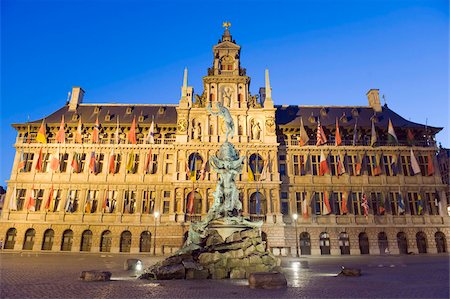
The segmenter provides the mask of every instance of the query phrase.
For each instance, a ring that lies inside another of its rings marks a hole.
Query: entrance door
[[[309,233],[306,232],[302,232],[300,235],[300,246],[301,254],[304,255],[311,255],[311,244],[310,237]]]
[[[427,242],[425,234],[422,232],[418,232],[416,235],[416,239],[418,251],[420,253],[427,253]]]
[[[92,239],[92,231],[88,230],[85,230],[82,235],[81,246],[80,251],[91,251]]]
[[[364,232],[359,234],[359,241],[360,253],[363,254],[369,254],[369,242],[367,234]]]
[[[447,252],[446,247],[446,242],[445,235],[441,232],[436,232],[435,237],[436,245],[437,249],[437,253],[443,253]]]
[[[25,238],[23,246],[23,250],[31,250],[33,249],[35,234],[35,230],[33,229],[28,229],[25,234]]]
[[[350,253],[349,237],[347,233],[343,232],[339,234],[339,243],[341,254],[342,255],[349,255]]]
[[[330,241],[328,233],[324,232],[323,231],[320,235],[320,245],[321,255],[329,255],[330,253]]]
[[[406,234],[403,232],[399,232],[397,235],[397,241],[400,255],[401,254],[408,254],[408,248]]]
[[[112,238],[111,233],[109,230],[102,232],[101,238],[100,251],[103,252],[110,252],[111,248],[111,240]]]
[[[42,245],[42,250],[51,250],[53,245],[54,239],[54,231],[51,229],[45,230],[44,237]]]
[[[4,249],[14,249],[16,234],[17,234],[17,230],[14,228],[10,228],[7,232],[6,236],[6,240],[4,245]]]
[[[71,230],[66,230],[65,232],[64,230],[63,237],[61,247],[61,251],[71,251],[72,246],[73,242],[73,231]]]
[[[145,231],[141,233],[140,240],[140,252],[150,252],[151,248],[151,234],[149,231]]]
[[[130,252],[131,244],[131,236],[132,238],[131,232],[127,231],[125,231],[121,234],[120,247],[120,252]]]
[[[388,253],[388,241],[387,236],[385,232],[380,232],[378,235],[378,244],[380,252],[380,254],[383,254]]]

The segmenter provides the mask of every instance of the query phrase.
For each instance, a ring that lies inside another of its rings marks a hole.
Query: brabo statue
[[[234,125],[233,120],[228,109],[219,102],[217,102],[218,113],[211,112],[211,103],[205,108],[213,115],[218,115],[223,118],[226,126],[226,140],[219,149],[217,155],[211,157],[209,163],[211,168],[219,174],[219,179],[217,183],[215,191],[213,193],[214,200],[213,204],[204,220],[191,224],[189,231],[188,238],[184,246],[177,254],[181,254],[201,247],[202,240],[207,236],[208,226],[225,226],[229,229],[246,227],[251,228],[260,227],[263,222],[251,222],[240,215],[242,208],[242,204],[239,198],[239,192],[236,186],[235,175],[242,173],[245,156],[240,157],[233,145],[228,140],[229,135],[234,136]]]
[[[228,142],[228,136],[231,135],[231,139],[234,135],[234,123],[230,113],[228,109],[225,107],[219,101],[215,103],[218,110],[218,112],[213,112],[211,108],[211,101],[209,104],[206,108],[208,112],[212,115],[216,116],[220,116],[223,118],[226,128],[226,142]]]

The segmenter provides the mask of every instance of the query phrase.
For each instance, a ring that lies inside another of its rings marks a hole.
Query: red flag
[[[92,143],[98,143],[99,141],[99,126],[98,117],[97,115],[96,121],[92,135]]]
[[[339,176],[345,173],[346,171],[343,161],[343,159],[340,153],[338,153],[337,160],[337,170],[338,176]]]
[[[81,118],[80,116],[78,123],[77,129],[75,133],[75,142],[77,143],[81,143],[83,142],[82,129]]]
[[[413,144],[414,142],[414,134],[410,128],[408,128],[407,131],[407,141],[409,144]]]
[[[42,151],[42,147],[39,152],[38,158],[35,169],[40,172],[44,171],[43,170]]]
[[[63,114],[61,121],[60,127],[58,132],[56,136],[56,141],[59,143],[65,143],[65,138],[64,121],[64,116]]]
[[[374,162],[375,160],[374,164],[373,175],[376,176],[380,175],[382,171],[381,168],[381,156],[379,161],[378,159],[378,155],[375,155],[374,160],[375,158]]]
[[[55,171],[57,171],[60,167],[59,150],[59,148],[58,148],[56,153],[52,154],[52,158],[50,164],[50,168]]]
[[[89,166],[89,168],[91,172],[92,173],[96,174],[96,157],[95,152],[92,152],[91,155]]]
[[[363,207],[364,211],[364,216],[368,217],[369,208],[368,201],[365,193],[363,193],[362,202],[361,206]]]
[[[317,139],[316,146],[317,146],[328,143],[327,142],[327,139],[319,120],[318,122],[317,135]]]
[[[109,190],[108,188],[105,192],[105,195],[104,200],[102,204],[102,209],[106,209],[107,205],[108,197]]]
[[[323,150],[321,150],[320,162],[319,169],[319,175],[322,176],[325,174],[329,174],[329,169],[328,164],[326,158],[326,157],[323,152]]]
[[[134,116],[133,121],[130,130],[128,134],[128,139],[131,144],[136,144],[136,121]]]
[[[146,173],[151,173],[150,165],[151,166],[153,162],[153,159],[152,148],[150,148],[148,153],[147,155],[144,171]]]
[[[114,151],[113,149],[110,155],[109,166],[109,173],[111,174],[115,174],[115,156]]]
[[[347,214],[348,212],[347,202],[348,198],[348,194],[347,192],[343,192],[342,195],[341,210],[341,214]]]
[[[323,195],[324,196],[323,209],[323,215],[327,215],[331,213],[331,208],[328,195],[328,191],[325,191]]]
[[[187,207],[187,210],[188,214],[192,214],[194,211],[194,204],[195,192],[194,187],[189,195]]]
[[[207,160],[205,159],[204,163],[203,161],[202,167],[200,173],[200,180],[204,180],[206,172],[206,168]]]
[[[18,171],[24,170],[25,168],[26,163],[25,156],[22,148],[19,164],[18,162]]]
[[[427,174],[428,176],[432,176],[434,173],[434,171],[435,173],[434,168],[433,158],[430,151],[428,154]]]
[[[71,166],[75,172],[75,173],[79,173],[80,172],[78,158],[79,160],[78,155],[78,153],[74,153],[73,160],[72,158]]]
[[[336,131],[335,142],[335,146],[337,146],[341,145],[342,141],[339,128],[338,119],[337,117],[336,119]]]
[[[54,192],[53,184],[52,184],[49,195],[45,208],[48,210],[50,208],[52,200],[53,200],[53,196]]]
[[[306,198],[305,196],[305,198],[302,202],[302,214],[304,219],[307,219],[309,216],[308,202]]]
[[[27,209],[33,211],[35,211],[35,197],[34,199],[35,194],[34,194],[35,192],[34,187],[33,185],[31,192],[27,205]]]

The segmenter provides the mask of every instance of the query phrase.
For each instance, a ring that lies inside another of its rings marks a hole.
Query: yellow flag
[[[37,134],[36,139],[37,142],[46,144],[47,142],[45,128],[44,120],[43,120],[39,130]]]
[[[126,171],[132,172],[134,168],[135,160],[135,155],[133,151],[132,151],[129,156],[129,157],[126,169],[128,170]]]
[[[253,170],[252,172],[250,165],[247,166],[248,177],[248,181],[252,181],[256,180],[254,178]]]

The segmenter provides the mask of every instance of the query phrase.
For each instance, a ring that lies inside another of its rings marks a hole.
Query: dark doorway
[[[350,254],[350,250],[349,237],[347,233],[346,232],[342,232],[339,236],[339,243],[341,254],[342,255],[348,255]]]
[[[86,230],[82,233],[81,246],[80,251],[91,251],[92,241],[92,235],[93,237],[92,231],[88,230]]]
[[[10,228],[7,232],[4,247],[4,249],[14,249],[15,241],[17,233],[17,230],[14,228]]]
[[[401,254],[408,254],[408,247],[406,234],[403,232],[399,232],[397,235],[397,241],[400,255]]]
[[[446,253],[447,251],[446,244],[446,240],[445,235],[441,232],[440,231],[435,233],[435,238],[437,250],[437,253]]]
[[[378,235],[378,244],[380,252],[380,254],[387,254],[388,252],[388,241],[387,236],[385,232],[380,232]]]
[[[52,248],[54,240],[54,233],[53,229],[47,229],[44,234],[44,236],[41,250],[52,250]]]
[[[112,236],[111,232],[108,230],[107,230],[103,232],[101,236],[100,249],[101,252],[110,252],[111,248],[111,244]]]
[[[311,243],[310,236],[308,232],[302,232],[300,235],[300,246],[301,254],[304,255],[311,255]]]
[[[125,232],[122,232],[120,240],[120,252],[130,252],[131,246],[131,240],[132,236],[131,232],[127,231],[123,231]]]
[[[325,232],[322,232],[320,235],[320,245],[321,255],[329,255],[330,253],[330,241],[329,234]]]
[[[427,253],[427,242],[425,233],[421,232],[418,232],[416,235],[416,239],[418,251],[418,253]]]
[[[140,252],[150,252],[151,248],[151,234],[149,231],[145,231],[141,233],[140,238]]]
[[[35,230],[31,228],[32,229],[28,229],[25,234],[25,237],[23,245],[23,250],[31,250],[33,249],[35,234]]]
[[[370,253],[369,246],[369,242],[368,238],[367,233],[363,232],[359,234],[359,242],[360,254],[368,254]]]
[[[63,234],[61,247],[61,251],[71,251],[73,242],[73,231],[71,230],[65,230]]]

